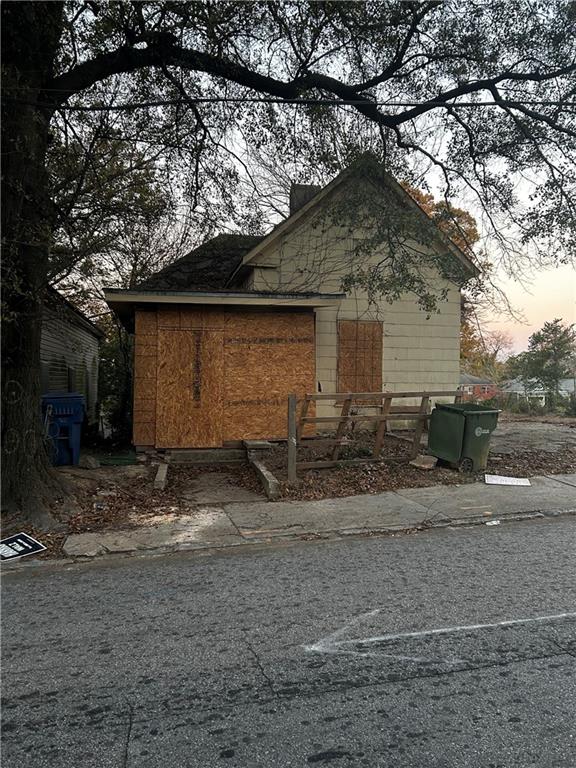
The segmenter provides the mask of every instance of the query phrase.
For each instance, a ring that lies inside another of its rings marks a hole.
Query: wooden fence
[[[453,397],[456,403],[461,399],[461,391],[450,391],[345,393],[306,394],[302,399],[299,413],[297,395],[288,395],[288,482],[295,482],[298,469],[327,468],[342,464],[352,465],[381,460],[381,455],[387,430],[387,424],[391,421],[415,421],[413,435],[409,438],[398,435],[392,436],[412,443],[412,459],[419,453],[422,434],[428,423],[430,416],[430,398]],[[344,442],[346,429],[352,423],[377,424],[373,449],[371,458],[339,459],[340,450]],[[305,442],[311,445],[327,445],[330,449],[330,458],[313,461],[297,462],[297,447]],[[319,401],[334,401],[342,404],[340,413],[329,416],[308,416],[310,404]],[[303,434],[306,424],[329,424],[338,423],[333,437],[329,435],[319,438],[305,438]],[[378,412],[371,414],[352,414],[352,407],[372,407]],[[420,399],[419,405],[393,405],[393,400]]]

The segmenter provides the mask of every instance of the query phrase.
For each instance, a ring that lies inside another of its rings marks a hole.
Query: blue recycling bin
[[[58,392],[42,395],[42,414],[47,440],[50,450],[52,463],[56,465],[78,465],[80,456],[80,449],[81,429],[85,414],[85,399],[82,394],[73,392]]]

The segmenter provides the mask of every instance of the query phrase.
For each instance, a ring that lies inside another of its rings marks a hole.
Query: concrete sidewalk
[[[459,486],[438,486],[316,501],[307,501],[231,503],[218,506],[199,506],[191,509],[190,515],[157,518],[144,527],[119,531],[76,534],[68,537],[63,547],[68,557],[89,558],[104,554],[222,548],[250,544],[262,544],[292,539],[336,538],[348,535],[381,534],[440,526],[483,524],[491,520],[522,519],[537,516],[564,514],[576,514],[576,474],[533,477],[531,487],[513,486],[495,486],[478,483]]]

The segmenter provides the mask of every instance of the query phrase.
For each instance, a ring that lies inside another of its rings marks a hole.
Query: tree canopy
[[[564,324],[560,318],[545,323],[542,328],[530,336],[528,350],[510,358],[507,362],[507,367],[509,375],[522,381],[528,391],[538,384],[553,397],[558,395],[561,379],[576,377],[576,332],[574,324]]]
[[[247,154],[264,146],[303,176],[332,174],[365,148],[376,150],[389,172],[412,187],[440,191],[448,218],[460,206],[479,216],[484,248],[512,271],[526,263],[558,264],[575,256],[574,166],[576,129],[574,107],[576,87],[575,4],[564,0],[447,0],[363,2],[161,2],[7,2],[2,4],[3,68],[3,307],[4,403],[28,403],[4,420],[6,495],[23,499],[35,483],[23,483],[22,476],[40,479],[41,449],[30,450],[30,435],[37,430],[36,406],[39,392],[39,332],[43,292],[53,273],[55,235],[69,226],[61,216],[50,181],[49,158],[63,146],[62,166],[82,175],[80,145],[90,148],[91,123],[101,123],[98,140],[104,152],[122,143],[146,164],[137,172],[150,174],[155,158],[162,158],[156,169],[175,185],[176,197],[187,202],[191,217],[205,228],[260,230],[264,221],[256,208],[237,204],[241,183],[252,176]],[[416,253],[413,272],[408,258],[392,283],[393,290],[420,290],[421,256]],[[373,285],[388,286],[377,275]],[[112,207],[117,197],[102,198]]]

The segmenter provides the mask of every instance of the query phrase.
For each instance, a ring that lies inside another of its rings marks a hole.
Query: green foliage
[[[573,324],[563,326],[561,318],[545,323],[542,329],[530,336],[528,353],[531,367],[535,375],[545,389],[552,394],[558,395],[559,381],[574,374],[574,370],[576,350],[576,332]]]
[[[101,405],[101,413],[110,426],[114,443],[127,444],[131,443],[132,419],[132,340],[128,333],[109,316],[101,325],[107,334],[100,344],[99,395]]]
[[[554,401],[558,398],[560,381],[574,375],[576,363],[576,332],[573,324],[563,324],[561,319],[556,319],[545,323],[543,327],[530,337],[528,350],[510,358],[507,362],[507,373],[510,378],[518,378],[523,382],[527,392],[539,385],[547,392],[547,398],[550,406],[554,408]]]
[[[566,416],[576,417],[576,393],[571,393],[566,400],[564,407],[564,411]]]

